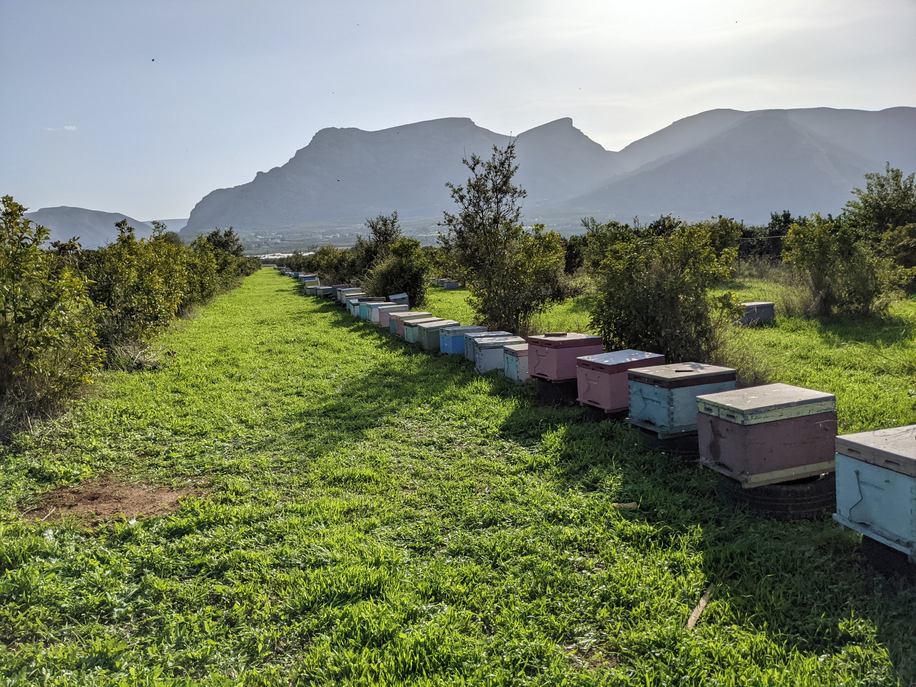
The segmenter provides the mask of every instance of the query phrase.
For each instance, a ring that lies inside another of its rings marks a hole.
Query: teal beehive
[[[404,321],[404,339],[407,343],[420,344],[420,340],[419,324],[433,324],[445,322],[443,318],[429,316],[429,317]]]
[[[517,382],[525,382],[530,378],[528,372],[528,343],[520,343],[518,344],[511,344],[504,347],[504,372],[505,376]]]
[[[840,436],[836,437],[836,485],[837,511],[833,518],[841,524],[908,555],[911,561],[916,562],[916,424],[902,427]]]

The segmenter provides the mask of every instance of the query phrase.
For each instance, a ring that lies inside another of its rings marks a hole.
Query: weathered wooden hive
[[[341,306],[346,305],[347,300],[355,297],[359,294],[365,295],[359,287],[348,287],[344,288],[338,288],[336,292],[337,294],[336,300]]]
[[[320,286],[315,288],[315,295],[318,297],[331,298],[333,293],[333,287],[327,286]]]
[[[460,283],[456,281],[449,280],[445,280],[443,285],[446,290],[454,290],[460,288]]]
[[[331,286],[331,298],[336,301],[338,298],[338,289],[353,288],[348,284],[338,284]]]
[[[627,373],[630,368],[665,364],[664,355],[628,349],[624,350],[580,356],[576,359],[577,400],[582,405],[588,405],[602,409],[608,413],[616,413],[626,410],[629,405],[629,398]]]
[[[916,562],[916,424],[902,427],[838,436],[835,441],[837,513],[833,516],[837,522],[881,543],[907,554],[911,562]]]
[[[528,368],[528,351],[529,345],[526,343],[512,344],[505,346],[503,350],[504,354],[504,374],[509,378],[517,382],[524,382],[529,379]]]
[[[525,339],[514,335],[505,336],[483,337],[474,340],[474,352],[475,370],[479,373],[483,374],[493,370],[504,370],[504,346],[509,345],[525,344]]]
[[[354,317],[358,317],[359,311],[359,304],[360,298],[364,297],[367,295],[361,292],[357,292],[356,294],[349,294],[345,301],[346,310]]]
[[[407,312],[409,307],[405,305],[387,304],[379,307],[376,310],[378,318],[376,322],[380,328],[388,330],[390,325],[390,316],[392,313]]]
[[[479,332],[465,332],[464,337],[464,355],[466,359],[475,363],[474,350],[475,339],[493,336],[507,336],[512,334],[509,332],[499,330],[497,331],[485,331]]]
[[[738,321],[744,325],[758,324],[773,321],[775,317],[775,305],[771,302],[746,302],[741,304],[745,307],[745,313]]]
[[[394,334],[400,338],[404,339],[404,324],[405,320],[416,319],[424,319],[432,317],[431,313],[422,311],[407,311],[403,312],[390,314],[389,319],[389,330]]]
[[[452,327],[459,324],[457,321],[445,319],[440,320],[442,321],[430,323],[422,323],[418,325],[419,343],[424,350],[435,351],[439,351],[440,341],[440,332],[447,327]]]
[[[629,392],[629,423],[644,429],[657,433],[660,439],[668,439],[681,434],[697,432],[697,396],[735,390],[737,381],[736,371],[732,368],[689,362],[631,369],[627,372]]]
[[[464,355],[465,347],[465,334],[469,333],[486,332],[486,327],[475,325],[455,325],[457,326],[447,327],[439,331],[439,349],[440,353],[452,355],[453,354]]]
[[[407,305],[409,308],[409,296],[405,293],[400,293],[387,296],[389,301],[395,304],[402,305]]]
[[[444,321],[443,318],[428,316],[428,317],[404,321],[404,340],[409,343],[414,344],[419,344],[419,330],[418,328],[420,324],[430,324]]]
[[[317,296],[317,291],[318,285],[308,285],[304,287],[304,294],[308,296]]]
[[[551,381],[577,380],[577,357],[599,354],[603,352],[602,337],[578,333],[547,333],[528,337],[529,349],[529,375]]]
[[[697,396],[698,412],[697,417],[699,452],[704,464],[749,488],[761,485],[781,483],[834,471],[834,441],[837,429],[836,401],[833,394],[782,384],[770,384],[761,386]]]

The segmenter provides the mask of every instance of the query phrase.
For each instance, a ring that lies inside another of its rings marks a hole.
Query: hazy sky
[[[63,204],[124,213],[139,219],[187,217],[195,203],[210,190],[249,182],[255,174],[283,164],[322,127],[353,127],[372,130],[441,117],[464,116],[493,131],[514,134],[564,116],[604,147],[614,151],[681,118],[714,108],[751,109],[825,107],[875,110],[916,103],[916,0],[422,0],[0,0],[0,191],[33,209]]]

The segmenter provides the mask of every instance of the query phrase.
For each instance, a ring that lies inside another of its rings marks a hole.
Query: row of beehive
[[[522,382],[533,376],[548,383],[575,382],[578,402],[610,413],[628,413],[627,421],[639,429],[642,436],[656,439],[643,445],[656,448],[674,440],[694,441],[702,463],[748,489],[794,481],[836,472],[836,521],[916,559],[916,425],[837,437],[836,402],[832,394],[781,384],[737,389],[734,369],[696,363],[665,364],[664,355],[632,350],[604,352],[601,337],[572,333],[551,333],[523,338],[501,331],[486,331],[485,327],[467,326],[420,311],[411,311],[403,293],[386,299],[368,297],[357,288],[344,285],[324,287],[309,283],[313,275],[293,275],[306,283],[305,294],[331,298],[344,305],[352,315],[385,328],[406,341],[443,354],[463,354],[482,373],[501,368],[509,378]]]

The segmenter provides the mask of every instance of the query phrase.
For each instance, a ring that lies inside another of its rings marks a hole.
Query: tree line
[[[96,250],[83,249],[76,239],[48,244],[49,230],[23,217],[27,209],[6,195],[0,201],[0,437],[6,434],[30,417],[46,415],[60,408],[90,382],[93,372],[101,367],[129,369],[156,363],[147,343],[176,318],[240,283],[242,278],[260,268],[259,260],[244,257],[244,249],[233,230],[215,230],[185,246],[179,236],[157,221],[150,239],[138,239],[125,219],[117,224],[117,241]]]

